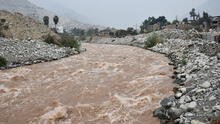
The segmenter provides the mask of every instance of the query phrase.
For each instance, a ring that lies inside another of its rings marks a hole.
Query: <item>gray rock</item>
[[[216,97],[215,96],[211,96],[210,98],[209,96],[209,101],[217,100],[216,99]]]
[[[211,83],[207,81],[203,83],[199,86],[203,88],[207,88],[211,87]]]
[[[197,104],[194,100],[193,102],[188,103],[187,106],[187,110],[189,111],[193,111],[195,108],[196,110]]]
[[[217,53],[216,55],[218,60],[220,60],[220,53]]]
[[[168,113],[173,120],[176,120],[183,112],[183,110],[181,109],[175,108],[173,107],[169,109]]]
[[[192,119],[191,124],[206,124],[197,120],[193,120]]]
[[[163,120],[164,119],[170,119],[170,118],[166,111],[163,107],[161,107],[157,109],[153,112],[153,116],[156,117],[157,117]]]
[[[180,88],[181,93],[185,94],[187,90],[186,88]]]
[[[211,109],[216,110],[220,111],[220,105],[217,105],[215,106]]]
[[[185,104],[181,104],[180,107],[182,110],[187,111],[187,105]]]
[[[190,97],[185,95],[186,96],[182,96],[179,101],[180,104],[191,102],[192,100]]]
[[[182,93],[178,92],[175,94],[175,98],[177,98],[177,99],[181,97],[182,95]]]
[[[183,115],[186,117],[190,117],[195,116],[193,115],[195,114],[191,113],[188,112]]]
[[[174,98],[173,97],[169,97],[164,99],[159,103],[163,106],[163,107],[168,108],[172,106],[173,104]]]

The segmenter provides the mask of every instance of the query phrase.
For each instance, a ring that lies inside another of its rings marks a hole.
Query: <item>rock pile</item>
[[[220,48],[220,44],[213,41],[209,41],[196,38],[192,38],[187,40],[186,41],[184,37],[180,39],[167,39],[163,44],[159,44],[152,48],[152,50],[158,52],[163,53],[170,57],[172,61],[171,65],[174,65],[175,70],[174,74],[175,74],[176,81],[175,82],[179,85],[173,89],[175,94],[161,101],[161,107],[156,110],[153,115],[160,118],[162,123],[173,122],[173,123],[188,124],[192,123],[197,124],[203,124],[211,122],[214,119],[220,117],[220,62],[219,58]]]
[[[48,44],[44,42],[36,40],[29,40],[31,41],[23,40],[24,41],[16,40],[10,40],[2,38],[0,38],[0,56],[4,57],[8,62],[7,66],[0,69],[11,68],[16,67],[24,65],[28,65],[37,63],[44,62],[48,61],[55,60],[72,55],[78,53],[75,49],[67,48],[62,48],[52,44]]]

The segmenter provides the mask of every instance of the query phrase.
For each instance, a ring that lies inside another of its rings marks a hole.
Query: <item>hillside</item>
[[[67,18],[80,22],[84,23],[88,23],[88,18],[78,13],[72,9],[67,8],[66,6],[59,3],[55,0],[52,1],[54,2],[49,1],[33,0],[28,0],[32,3],[38,6],[53,12],[57,14],[66,18]]]
[[[219,16],[220,14],[220,9],[219,4],[220,6],[220,0],[209,0],[197,8],[198,10],[202,12],[202,11],[206,11],[212,15],[213,16]]]
[[[49,15],[50,19],[51,25],[53,21],[52,20],[53,16],[56,15],[56,14],[52,12],[45,9],[39,7],[32,3],[27,0],[0,0],[0,10],[5,10],[11,12],[18,12],[24,14],[25,16],[29,16],[40,21],[42,21],[43,16],[47,15],[48,17]],[[63,26],[64,26],[64,28],[68,29],[73,27],[87,29],[94,26],[88,24],[84,24],[74,20],[68,18],[62,17],[58,15],[60,18],[59,24]]]
[[[11,39],[20,39],[18,40],[29,39],[42,40],[49,34],[59,39],[59,36],[52,31],[51,30],[51,29],[35,20],[31,18],[18,13],[13,13],[15,14],[5,11],[0,11],[0,36]]]

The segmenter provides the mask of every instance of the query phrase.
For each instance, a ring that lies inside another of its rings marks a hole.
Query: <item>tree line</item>
[[[189,18],[185,18],[182,20],[181,21],[176,18],[176,19],[171,22],[169,22],[165,16],[160,16],[157,18],[156,18],[153,16],[149,17],[143,21],[142,25],[140,27],[140,32],[131,27],[128,27],[126,30],[122,29],[119,30],[107,28],[103,30],[99,30],[98,28],[91,28],[87,30],[78,28],[74,28],[67,32],[64,33],[69,33],[70,35],[77,36],[99,36],[100,32],[107,31],[109,31],[109,36],[116,37],[123,37],[129,35],[136,35],[139,33],[145,33],[145,32],[149,27],[150,26],[157,24],[159,27],[159,29],[163,29],[166,25],[174,24],[178,25],[179,24],[189,24],[193,26],[198,29],[202,24],[203,28],[205,26],[210,27],[212,22],[211,16],[206,12],[204,11],[201,16],[199,12],[197,13],[195,8],[191,8],[193,9],[189,12],[189,14],[192,19],[192,20],[187,19]],[[55,15],[53,18],[53,21],[55,25],[55,30],[59,21],[59,17]],[[49,18],[48,16],[44,16],[43,19],[44,24],[49,27]]]
[[[162,29],[162,27],[170,24],[190,24],[194,27],[199,30],[199,27],[202,25],[204,28],[205,26],[210,27],[212,22],[212,21],[211,17],[212,18],[208,13],[204,11],[201,16],[199,12],[197,13],[195,8],[191,8],[193,9],[189,12],[189,14],[192,19],[192,20],[187,19],[189,18],[185,18],[182,20],[181,21],[176,18],[176,19],[171,22],[168,21],[165,16],[160,16],[157,18],[154,17],[154,16],[147,18],[149,19],[144,20],[141,26],[140,27],[141,31],[139,32],[144,33],[145,29],[147,29],[150,25],[154,25],[157,24],[161,27],[159,28]]]

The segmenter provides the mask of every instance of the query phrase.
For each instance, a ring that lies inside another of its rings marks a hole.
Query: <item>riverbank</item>
[[[0,68],[1,69],[6,69],[13,68],[21,66],[34,64],[44,62],[52,61],[53,60],[57,60],[66,57],[76,54],[78,54],[78,52],[76,49],[61,47],[58,46],[53,44],[49,44],[41,41],[35,40],[13,40],[2,38],[0,36],[0,56],[4,57],[6,59],[7,63],[7,65],[3,67]]]

